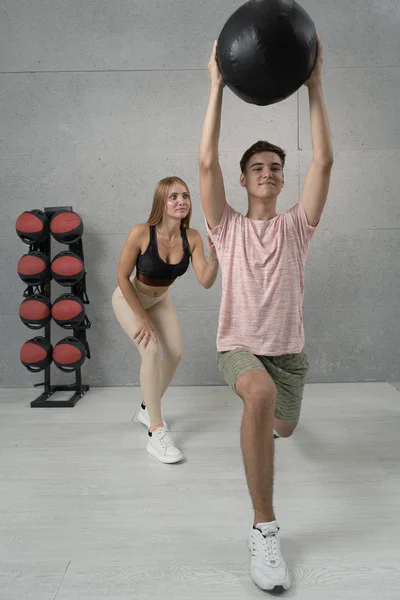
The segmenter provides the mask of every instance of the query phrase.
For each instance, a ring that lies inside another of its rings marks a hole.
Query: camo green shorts
[[[254,355],[244,349],[236,349],[217,353],[217,363],[221,375],[236,394],[236,384],[240,376],[250,370],[266,370],[274,381],[277,389],[277,395],[275,417],[290,424],[297,424],[299,420],[306,376],[309,368],[309,364],[305,352],[294,354],[287,354],[279,356],[264,356]]]

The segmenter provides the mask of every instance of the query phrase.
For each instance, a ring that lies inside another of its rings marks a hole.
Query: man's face
[[[247,188],[248,194],[254,197],[269,199],[277,197],[280,193],[284,184],[284,179],[282,162],[279,156],[273,152],[260,152],[252,156],[248,162],[245,174],[241,174],[240,179],[240,184]]]

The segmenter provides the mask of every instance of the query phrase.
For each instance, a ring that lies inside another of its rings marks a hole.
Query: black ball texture
[[[315,25],[304,9],[295,0],[250,0],[237,9],[227,21],[220,34],[217,44],[217,60],[221,75],[228,88],[247,103],[263,106],[279,102],[289,97],[303,85],[311,74],[317,57],[318,41]]]

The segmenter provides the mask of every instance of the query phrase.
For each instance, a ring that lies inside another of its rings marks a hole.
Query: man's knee
[[[277,389],[274,382],[267,372],[259,370],[260,371],[249,371],[240,376],[235,387],[237,392],[243,400],[247,409],[258,412],[275,410]]]
[[[282,421],[275,419],[274,426],[275,431],[277,432],[279,436],[283,438],[287,438],[291,437],[295,430],[297,426],[297,422],[296,424],[292,424]]]

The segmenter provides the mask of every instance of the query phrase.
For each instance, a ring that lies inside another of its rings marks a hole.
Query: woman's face
[[[164,208],[165,214],[170,217],[183,219],[187,216],[191,207],[191,201],[189,193],[186,187],[180,183],[176,182],[171,186],[167,196]]]

